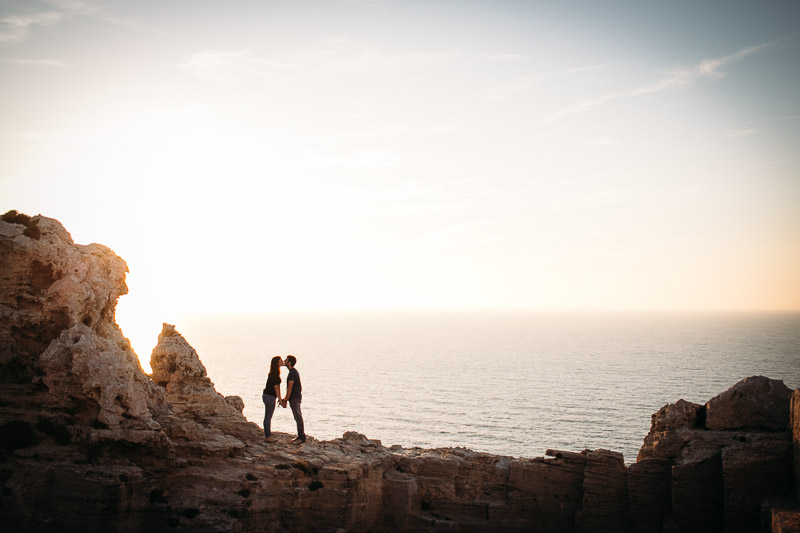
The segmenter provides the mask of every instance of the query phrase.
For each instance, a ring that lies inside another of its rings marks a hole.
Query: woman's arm
[[[293,386],[295,380],[291,380],[287,382],[287,388],[285,397],[283,401],[283,405],[285,408],[285,403],[289,400]]]
[[[274,387],[276,394],[276,398],[277,396],[278,400],[281,400],[280,392],[280,388],[279,384],[275,384]]]

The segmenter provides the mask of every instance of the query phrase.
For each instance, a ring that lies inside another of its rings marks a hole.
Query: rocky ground
[[[608,450],[548,451],[546,458],[523,459],[485,454],[459,448],[429,450],[386,447],[357,433],[347,433],[339,440],[292,445],[288,435],[278,434],[275,443],[264,443],[262,429],[243,418],[241,398],[218,395],[197,353],[173,326],[165,324],[151,358],[152,375],[146,375],[113,317],[117,298],[126,292],[126,263],[103,245],[76,246],[65,229],[55,220],[9,212],[0,220],[0,523],[3,531],[277,531],[618,532],[798,532],[800,525],[795,489],[800,479],[800,393],[765,377],[748,377],[702,406],[680,400],[657,411],[636,463],[626,467],[621,454]]]

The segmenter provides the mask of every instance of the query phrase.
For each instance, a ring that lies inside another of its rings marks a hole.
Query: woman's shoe
[[[271,437],[265,437],[264,442],[270,443],[274,442],[274,439]]]

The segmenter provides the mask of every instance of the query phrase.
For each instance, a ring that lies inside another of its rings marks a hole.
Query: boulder
[[[744,379],[726,391],[708,401],[706,405],[706,428],[713,430],[754,430],[785,431],[789,426],[789,415],[792,392],[782,381],[760,376],[755,376]]]
[[[705,410],[703,406],[680,399],[673,404],[665,405],[652,415],[650,431],[646,437],[638,456],[639,460],[650,458],[670,458],[678,456],[686,444],[691,438],[695,429],[702,427]]]

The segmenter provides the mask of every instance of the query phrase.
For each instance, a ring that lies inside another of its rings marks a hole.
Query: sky
[[[800,2],[483,1],[455,0],[204,1],[0,0],[0,208],[59,219],[78,243],[102,242],[128,262],[130,294],[120,299],[116,318],[129,337],[156,336],[162,322],[177,323],[196,314],[394,309],[475,310],[798,310],[800,301]]]

